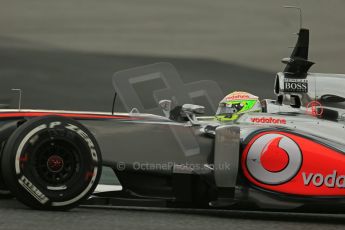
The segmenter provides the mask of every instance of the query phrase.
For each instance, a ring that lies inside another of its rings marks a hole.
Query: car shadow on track
[[[209,217],[240,219],[260,220],[265,221],[273,221],[296,222],[316,223],[325,224],[345,224],[345,211],[342,213],[325,213],[327,212],[319,213],[303,212],[279,211],[237,210],[208,209],[173,208],[147,207],[119,206],[89,206],[83,206],[83,208],[92,209],[98,209],[133,211],[153,212],[177,214],[182,214],[195,215]]]
[[[69,213],[73,216],[86,215],[90,212],[90,215],[96,215],[96,213],[100,213],[100,215],[104,215],[104,213],[108,213],[108,215],[112,213],[119,215],[119,213],[129,213],[133,216],[148,216],[152,219],[156,215],[158,219],[162,215],[169,215],[172,219],[177,218],[181,218],[181,214],[185,217],[196,219],[200,217],[211,218],[220,218],[228,221],[232,219],[234,220],[263,221],[269,223],[280,222],[280,223],[284,222],[288,225],[291,223],[318,224],[322,230],[322,227],[328,225],[343,225],[345,222],[345,215],[340,213],[312,213],[272,211],[233,210],[207,209],[174,208],[148,207],[122,206],[101,206],[93,205],[85,206],[65,212],[53,212],[37,211],[31,210],[14,199],[9,200],[0,200],[0,213],[4,213],[9,211],[21,213],[23,215],[30,215],[24,213],[42,213],[50,214],[47,216],[64,216]]]

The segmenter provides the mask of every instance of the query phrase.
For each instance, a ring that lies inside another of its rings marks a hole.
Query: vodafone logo
[[[332,174],[329,174],[325,176],[323,174],[319,173],[313,174],[315,173],[310,173],[308,174],[304,172],[302,173],[303,181],[304,185],[307,186],[311,185],[311,184],[317,187],[325,186],[329,188],[345,188],[345,175],[338,175],[338,173],[335,169]]]
[[[250,120],[252,123],[272,124],[283,124],[285,125],[287,123],[286,119],[277,118],[269,117],[254,117],[250,118]]]
[[[252,144],[248,150],[245,162],[247,168],[251,176],[259,182],[270,185],[277,185],[282,184],[292,179],[298,172],[302,163],[302,153],[297,143],[287,136],[280,134],[273,134],[265,134],[257,138]]]
[[[249,99],[250,97],[249,95],[245,94],[239,94],[235,95],[230,95],[225,98],[228,100],[234,100],[245,99]]]

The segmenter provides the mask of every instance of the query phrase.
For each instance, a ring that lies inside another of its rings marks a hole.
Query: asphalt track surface
[[[164,229],[168,230],[183,229],[269,229],[291,229],[295,230],[304,229],[343,229],[345,218],[345,214],[312,214],[268,212],[246,211],[231,211],[215,210],[211,211],[184,209],[152,208],[128,207],[120,207],[104,208],[100,207],[92,208],[78,208],[68,212],[46,212],[31,210],[25,207],[13,200],[9,201],[0,201],[0,229],[34,229],[38,230],[43,229],[95,229],[99,230],[104,229]]]
[[[207,79],[216,81],[224,94],[236,90],[246,90],[265,98],[273,96],[272,89],[274,73],[283,67],[278,61],[289,54],[288,46],[294,43],[295,37],[289,35],[296,30],[296,14],[292,15],[281,9],[282,4],[295,4],[295,2],[270,0],[257,2],[249,1],[230,2],[223,0],[214,5],[212,1],[173,1],[167,2],[151,0],[142,5],[140,1],[124,1],[120,4],[114,1],[80,1],[12,1],[1,0],[0,19],[0,104],[17,105],[10,88],[20,88],[24,91],[23,107],[29,108],[110,111],[113,93],[110,79],[115,71],[163,61],[173,63],[179,71],[184,83]],[[247,211],[215,211],[133,207],[93,208],[79,208],[66,212],[46,212],[31,210],[14,200],[0,200],[0,229],[74,229],[78,230],[91,229],[231,229],[314,229],[344,229],[345,214],[305,214]],[[345,72],[343,64],[345,56],[344,33],[344,1],[313,1],[301,2],[304,12],[305,23],[312,29],[311,46],[311,55],[317,63],[316,70],[322,72]],[[119,101],[117,107],[117,111],[126,111]]]

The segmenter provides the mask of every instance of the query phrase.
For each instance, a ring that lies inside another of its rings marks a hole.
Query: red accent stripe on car
[[[114,119],[133,120],[138,120],[141,118],[122,115],[107,115],[87,114],[68,113],[44,112],[14,112],[16,113],[10,112],[6,112],[4,113],[0,113],[0,118],[4,118],[21,117],[34,117],[45,116],[54,115],[66,117],[75,118],[95,119]]]

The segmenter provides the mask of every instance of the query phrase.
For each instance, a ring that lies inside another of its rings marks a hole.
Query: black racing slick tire
[[[13,196],[10,191],[9,191],[5,185],[3,178],[3,176],[1,172],[0,173],[0,199],[8,199],[13,198]],[[1,140],[2,138],[0,137],[0,160],[1,158],[1,156],[5,145],[5,141],[3,140]]]
[[[13,196],[10,191],[5,188],[1,189],[3,188],[0,188],[0,199],[9,199],[13,198]]]
[[[17,199],[26,205],[34,209],[60,211],[74,208],[91,195],[98,183],[101,175],[102,163],[101,153],[95,138],[83,125],[76,121],[68,118],[57,116],[48,116],[35,118],[28,121],[21,125],[9,138],[3,152],[1,166],[4,179],[6,185]]]
[[[2,177],[1,172],[0,175],[0,199],[8,199],[13,198],[13,196],[10,191],[9,191],[5,185],[3,180]]]
[[[0,172],[0,199],[8,199],[13,198],[13,194],[11,194],[11,193],[5,185],[5,184],[2,177],[3,177]]]

